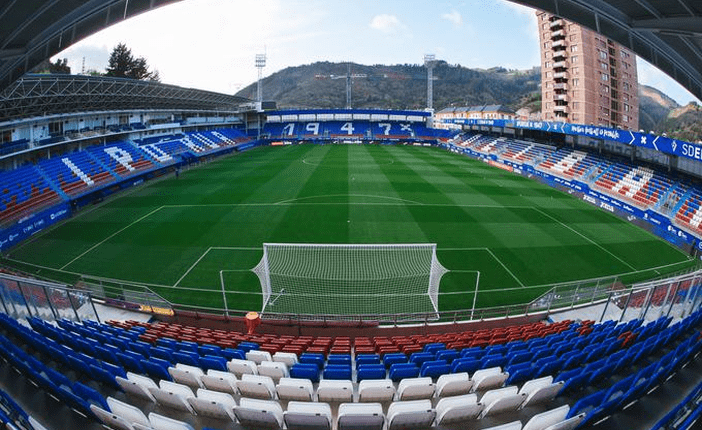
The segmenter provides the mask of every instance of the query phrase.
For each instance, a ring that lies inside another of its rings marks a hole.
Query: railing
[[[622,321],[633,319],[654,320],[663,316],[683,318],[702,305],[702,268],[658,279],[650,280],[627,287],[616,277],[601,278],[555,285],[544,294],[530,303],[486,308],[419,313],[374,314],[362,315],[340,315],[267,313],[261,316],[267,320],[293,324],[312,322],[319,324],[351,323],[358,324],[426,324],[489,320],[539,315],[545,318],[551,314],[587,307],[598,312],[600,321],[612,319]],[[229,318],[242,318],[248,311],[197,307],[169,302],[147,287],[136,283],[85,276],[73,287],[35,279],[0,273],[0,310],[17,319],[34,316],[47,320],[67,319],[76,320],[100,320],[96,303],[135,311],[166,315],[186,314],[195,312]]]

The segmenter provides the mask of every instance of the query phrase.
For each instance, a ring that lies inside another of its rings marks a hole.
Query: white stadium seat
[[[484,391],[496,388],[502,387],[509,374],[502,371],[500,367],[494,367],[492,368],[477,370],[472,376],[473,383],[472,391]]]
[[[242,396],[260,399],[274,399],[276,391],[274,382],[270,377],[250,374],[243,374],[240,380],[237,381],[237,387]]]
[[[252,361],[248,360],[235,359],[231,359],[227,364],[227,369],[238,377],[240,377],[245,374],[250,374],[257,375],[257,368],[256,364]]]
[[[476,394],[464,394],[464,395],[452,397],[445,397],[440,399],[436,406],[437,420],[437,424],[441,425],[454,423],[477,419],[483,409],[484,405],[478,402]]]
[[[129,404],[122,402],[112,397],[108,397],[106,400],[109,407],[112,413],[122,418],[127,422],[131,424],[138,423],[145,425],[150,425],[149,420],[142,410]]]
[[[469,377],[468,373],[464,372],[459,373],[440,375],[436,383],[436,393],[437,397],[443,397],[456,396],[469,393],[474,382]]]
[[[90,408],[93,413],[103,424],[107,426],[111,429],[118,430],[134,430],[134,426],[121,417],[103,409],[94,404],[90,404]]]
[[[382,405],[379,403],[342,403],[339,407],[337,422],[337,430],[382,430],[385,422]]]
[[[298,363],[298,359],[297,355],[293,353],[281,352],[276,352],[272,357],[273,362],[280,362],[285,363],[288,368],[292,367],[293,365]]]
[[[193,409],[187,399],[194,396],[193,392],[188,386],[165,380],[161,380],[158,388],[151,387],[149,390],[158,404],[178,410],[193,413]]]
[[[418,378],[405,378],[400,381],[397,390],[397,395],[399,401],[408,400],[429,399],[433,397],[435,391],[435,387],[431,377],[422,377]]]
[[[276,382],[282,378],[289,376],[288,368],[286,364],[281,362],[264,361],[258,365],[257,370],[259,375],[268,376],[272,378]]]
[[[519,392],[527,394],[527,396],[522,408],[529,406],[548,402],[554,399],[564,384],[563,380],[553,384],[553,377],[549,375],[545,377],[532,380],[525,382]]]
[[[253,399],[245,398],[241,398],[239,404],[234,411],[237,418],[242,425],[254,428],[280,429],[283,425],[283,411],[281,405],[276,401]]]
[[[524,430],[572,430],[584,419],[585,414],[578,415],[566,420],[566,417],[570,409],[569,405],[563,405],[563,406],[535,415],[530,419],[524,427]]]
[[[203,389],[197,389],[197,397],[189,397],[188,401],[198,415],[224,420],[235,421],[234,410],[236,406],[236,402],[230,394]]]
[[[359,402],[391,402],[395,393],[395,388],[392,381],[389,379],[382,379],[378,380],[362,380],[359,384]]]
[[[510,411],[515,411],[519,408],[526,398],[526,393],[519,393],[516,385],[488,391],[483,396],[480,401],[485,405],[482,413],[481,418],[498,414]]]
[[[198,367],[178,363],[175,367],[169,367],[168,371],[174,381],[188,386],[193,389],[197,389],[203,387],[201,379],[204,374],[204,372]]]
[[[149,419],[151,426],[154,430],[195,430],[190,424],[180,421],[164,416],[151,412],[149,415]]]
[[[267,351],[253,350],[249,350],[251,351],[246,352],[246,360],[252,361],[256,363],[256,364],[260,364],[265,361],[272,361],[271,354]]]
[[[331,430],[332,414],[329,404],[317,402],[312,403],[292,401],[288,405],[287,410],[284,414],[284,421],[288,430]]]
[[[145,399],[151,402],[155,402],[153,395],[149,392],[150,388],[158,388],[155,382],[150,378],[129,372],[127,374],[127,380],[117,375],[115,379],[125,393],[144,399]]]
[[[339,380],[320,380],[317,390],[317,397],[320,402],[353,402],[353,385],[351,381]]]
[[[390,404],[387,415],[388,425],[388,430],[401,429],[411,429],[413,428],[422,429],[430,427],[434,420],[437,412],[432,408],[432,404],[430,400],[426,399],[424,400],[402,401]]]
[[[312,401],[314,392],[312,382],[308,379],[283,377],[285,378],[281,378],[276,388],[279,398],[282,400]]]
[[[236,384],[237,380],[235,375],[229,372],[226,372],[213,369],[209,369],[205,375],[203,375],[201,379],[204,385],[207,389],[227,393],[234,395],[237,394]]]
[[[522,430],[522,425],[520,421],[516,421],[512,422],[496,426],[484,429],[482,430]]]

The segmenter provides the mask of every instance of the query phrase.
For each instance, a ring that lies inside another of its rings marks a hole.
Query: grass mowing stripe
[[[638,270],[637,269],[608,250],[601,245],[569,226],[545,212],[538,208],[534,206],[534,210],[535,210],[547,217],[558,223],[567,229],[575,233],[601,249],[616,259],[630,268],[634,271]]]
[[[68,263],[61,267],[60,270],[63,271],[67,267],[90,252],[91,251],[122,232],[146,218],[162,209],[164,206],[160,206],[147,214],[129,224],[123,228],[112,234],[103,240],[94,245],[87,250],[76,257]]]

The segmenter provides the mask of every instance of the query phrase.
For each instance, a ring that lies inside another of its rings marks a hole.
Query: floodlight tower
[[[433,54],[424,54],[424,64],[427,69],[427,111],[433,111],[433,70],[435,66],[436,62],[436,56]]]
[[[258,70],[257,94],[256,101],[257,105],[257,109],[260,111],[262,108],[263,97],[262,92],[262,81],[263,69],[266,65],[266,53],[262,54],[257,54],[255,58],[255,65]]]
[[[351,65],[350,61],[347,65],[346,87],[346,109],[350,110],[351,108],[351,92],[352,80],[351,69]]]

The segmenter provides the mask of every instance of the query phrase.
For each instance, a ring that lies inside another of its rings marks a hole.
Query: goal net
[[[286,313],[342,316],[347,315],[368,315],[410,313],[438,313],[438,292],[441,278],[447,271],[436,258],[436,244],[345,245],[332,244],[279,244],[265,243],[263,249],[263,257],[253,271],[259,278],[263,295],[262,313]]]

